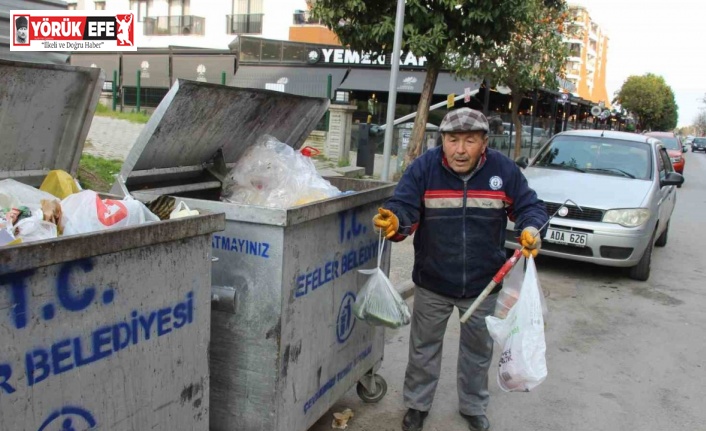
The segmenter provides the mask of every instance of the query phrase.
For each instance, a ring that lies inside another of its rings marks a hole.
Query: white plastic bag
[[[491,336],[502,348],[499,364],[497,383],[504,392],[524,392],[532,390],[544,381],[547,375],[547,370],[545,354],[546,350],[546,345],[544,333],[544,322],[536,269],[533,257],[527,260],[527,268],[518,300],[509,311],[505,320],[492,316],[486,316],[486,324]]]
[[[522,255],[517,263],[513,267],[503,281],[503,287],[498,296],[495,309],[494,316],[502,319],[506,318],[507,314],[511,308],[518,300],[523,283],[525,270],[527,263],[527,259]],[[537,287],[539,290],[543,317],[546,323],[548,311],[543,291],[540,284],[539,279],[537,279]]]
[[[95,191],[85,190],[66,197],[61,203],[63,213],[62,217],[63,235],[70,235],[86,233],[137,225],[149,222],[159,221],[158,217],[151,212],[143,203],[133,199],[116,200],[108,199],[102,199]]]
[[[33,213],[41,210],[41,200],[58,200],[55,196],[33,187],[12,179],[0,180],[0,209],[24,206],[28,207]]]
[[[319,175],[311,159],[271,136],[265,135],[242,156],[229,174],[225,188],[224,199],[229,202],[279,208],[287,208],[340,195],[340,191]]]
[[[13,228],[16,233],[16,238],[21,239],[23,243],[55,238],[58,236],[57,231],[57,227],[55,224],[34,218],[26,218],[19,221]]]
[[[184,201],[180,201],[178,204],[170,214],[170,219],[175,219],[195,215],[199,215],[198,210],[191,210],[188,206]]]
[[[384,237],[379,244],[377,268],[369,270],[357,270],[361,273],[371,275],[359,292],[353,307],[354,316],[365,321],[374,326],[385,326],[395,329],[410,323],[410,309],[380,267],[385,243]]]

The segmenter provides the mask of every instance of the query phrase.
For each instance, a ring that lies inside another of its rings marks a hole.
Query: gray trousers
[[[439,295],[416,285],[415,290],[409,349],[409,359],[404,382],[404,403],[406,407],[422,411],[430,411],[437,386],[441,369],[443,341],[448,319],[456,306],[461,314],[469,308],[475,298],[467,299],[458,299]],[[460,342],[457,366],[457,388],[459,400],[459,412],[468,415],[484,415],[489,401],[488,374],[493,352],[493,340],[488,333],[484,317],[494,313],[497,294],[492,294],[485,299],[467,322],[461,325]]]

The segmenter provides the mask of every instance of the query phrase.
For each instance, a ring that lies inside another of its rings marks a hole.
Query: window
[[[96,10],[106,10],[105,0],[98,0],[94,2],[95,11]]]
[[[76,10],[77,8],[77,3],[75,2],[68,2],[67,5],[67,10]]]
[[[232,14],[228,16],[228,26],[227,30],[229,34],[262,34],[263,8],[263,0],[233,0],[232,5]]]
[[[672,172],[673,168],[667,152],[663,147],[659,151],[658,163],[660,180],[665,180],[667,173]]]
[[[152,5],[152,0],[130,0],[130,8],[137,16],[137,21],[142,22],[149,14],[149,10]]]
[[[181,16],[190,15],[190,0],[169,0],[169,16]]]

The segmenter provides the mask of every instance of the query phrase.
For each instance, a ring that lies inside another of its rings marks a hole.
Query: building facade
[[[119,11],[132,10],[137,17],[135,37],[139,48],[163,48],[174,46],[197,48],[226,49],[236,36],[241,35],[257,36],[270,39],[289,40],[291,31],[296,36],[300,30],[310,36],[324,40],[319,26],[312,26],[306,21],[311,21],[306,0],[67,0],[69,9],[86,10],[112,10]],[[306,31],[311,28],[315,32],[310,34]]]
[[[574,84],[576,89],[574,95],[596,103],[603,103],[607,106],[611,105],[606,88],[606,77],[607,55],[609,38],[596,22],[592,20],[586,8],[579,6],[571,5],[567,35],[564,40],[569,46],[570,55],[566,63],[566,79]]]

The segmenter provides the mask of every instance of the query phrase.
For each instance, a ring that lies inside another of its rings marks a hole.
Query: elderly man
[[[28,44],[28,18],[24,16],[20,16],[15,19],[15,25],[16,29],[15,34],[15,44]]]
[[[402,422],[403,431],[420,431],[431,407],[440,375],[443,339],[448,320],[455,306],[463,314],[505,262],[504,240],[508,217],[515,222],[526,255],[536,255],[542,241],[537,231],[548,219],[546,209],[514,162],[497,151],[488,148],[488,121],[481,112],[466,107],[448,113],[441,122],[442,145],[426,152],[412,163],[401,178],[394,195],[372,220],[389,240],[400,241],[414,232],[415,260],[413,270],[413,280],[416,286],[411,327],[409,357],[404,386],[404,402],[408,410]],[[466,324],[462,324],[457,369],[457,387],[460,412],[473,431],[486,431],[490,425],[485,413],[489,401],[488,372],[492,355],[493,343],[485,324],[485,317],[493,314],[499,286],[482,303]]]

